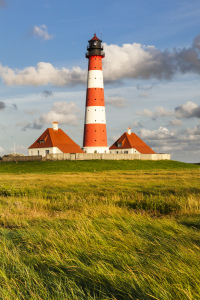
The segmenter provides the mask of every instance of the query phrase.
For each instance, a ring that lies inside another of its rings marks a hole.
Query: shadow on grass
[[[178,223],[183,225],[189,228],[192,228],[200,230],[200,215],[193,215],[191,216],[186,216],[178,220]]]

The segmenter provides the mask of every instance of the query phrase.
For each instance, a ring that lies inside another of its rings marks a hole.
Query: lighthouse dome
[[[105,56],[105,53],[103,51],[102,40],[99,39],[96,35],[95,33],[94,36],[92,39],[88,41],[89,45],[87,48],[86,58],[90,57],[88,56],[99,55],[103,57]]]

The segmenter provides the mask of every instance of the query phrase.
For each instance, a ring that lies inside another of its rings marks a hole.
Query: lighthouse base
[[[86,153],[109,153],[109,147],[83,147],[82,150]]]

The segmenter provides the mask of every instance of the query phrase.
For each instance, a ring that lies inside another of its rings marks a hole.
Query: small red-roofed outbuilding
[[[58,128],[58,122],[53,122],[53,128],[47,128],[39,138],[28,148],[29,152],[29,156],[31,156],[40,155],[45,156],[50,153],[50,154],[69,153],[84,153],[84,152],[80,147],[80,146],[75,143],[63,130]]]
[[[128,154],[139,154],[137,153],[144,154],[155,154],[155,152],[144,142],[134,133],[131,133],[131,129],[129,128],[128,127],[128,131],[123,134],[109,149],[109,152],[112,153],[116,153],[123,154],[121,153]]]

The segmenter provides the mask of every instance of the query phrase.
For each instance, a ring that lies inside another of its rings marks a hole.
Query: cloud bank
[[[197,105],[197,104],[190,101],[186,103],[175,108],[175,114],[177,118],[200,118],[200,105]]]
[[[183,153],[187,153],[200,155],[200,124],[192,128],[186,128],[188,129],[178,131],[174,130],[170,130],[164,127],[160,127],[155,130],[147,130],[143,128],[137,133],[141,138],[145,140],[147,144],[153,148],[157,153],[172,153],[175,155],[179,155]]]
[[[54,68],[52,64],[43,62],[38,63],[36,68],[32,67],[28,67],[22,70],[14,70],[8,67],[4,67],[0,64],[0,75],[4,83],[9,86],[18,85],[16,86],[23,85],[34,86],[47,85],[49,84],[55,86],[73,86],[79,84],[85,84],[87,74],[86,70],[82,70],[78,67],[74,67],[74,68],[70,70],[65,68],[60,69]]]
[[[110,45],[104,44],[105,51],[106,55],[104,61],[104,77],[105,83],[110,83],[122,80],[127,78],[138,79],[147,79],[154,78],[158,80],[166,80],[172,79],[174,75],[178,73],[185,74],[187,73],[200,74],[200,34],[193,41],[192,45],[189,48],[185,48],[161,51],[153,46],[147,46],[136,43],[130,44],[123,44],[121,47],[117,45]],[[6,85],[28,85],[37,86],[41,85],[68,86],[78,85],[86,83],[87,70],[83,70],[79,67],[75,67],[71,69],[62,68],[62,69],[55,68],[51,63],[45,62],[39,62],[36,67],[28,67],[22,70],[14,70],[6,66],[0,65],[0,75]],[[46,26],[42,24],[42,27],[35,26],[34,34],[45,40],[50,39]]]
[[[137,113],[139,115],[147,117],[150,117],[154,119],[161,117],[167,117],[174,116],[176,119],[175,118],[172,122],[171,120],[171,125],[175,125],[176,126],[181,125],[181,122],[177,120],[177,119],[196,118],[200,118],[200,105],[190,101],[187,102],[177,107],[173,110],[169,110],[162,107],[161,106],[157,107],[156,107],[155,111],[152,112],[151,110],[145,109]]]
[[[75,103],[71,102],[67,103],[68,102],[55,102],[48,113],[43,113],[39,118],[35,119],[32,123],[26,122],[21,122],[16,125],[18,126],[22,126],[22,130],[25,131],[28,129],[35,129],[37,130],[43,128],[44,124],[50,124],[54,121],[58,122],[60,124],[65,124],[74,126],[78,126],[79,124],[79,116],[81,113],[80,109],[78,107]]]

